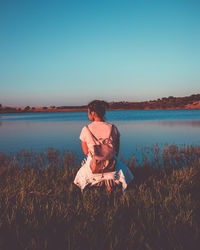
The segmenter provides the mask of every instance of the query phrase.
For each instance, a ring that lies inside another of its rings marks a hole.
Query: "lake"
[[[144,110],[140,111],[131,110],[127,111],[108,111],[106,115],[107,121],[115,124],[119,129],[121,136],[121,141],[120,152],[125,158],[129,158],[142,148],[157,144],[162,148],[166,144],[175,144],[181,147],[184,145],[200,145],[200,110]],[[14,153],[23,149],[28,151],[33,150],[38,152],[46,150],[50,147],[61,150],[69,150],[75,152],[83,156],[79,137],[82,127],[88,123],[87,112],[58,112],[56,113],[38,113],[0,114],[0,152]]]

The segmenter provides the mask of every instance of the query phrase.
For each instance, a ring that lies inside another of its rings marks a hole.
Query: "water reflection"
[[[68,121],[66,122],[75,121],[87,121],[88,117],[87,116],[87,112],[57,112],[53,113],[49,112],[42,112],[40,113],[31,113],[7,114],[3,114],[2,118],[1,116],[1,121],[4,122],[10,121],[15,122],[13,121],[20,122],[28,121],[35,122],[43,122],[41,121],[49,122],[53,122],[53,121],[57,122],[61,122]]]
[[[41,151],[51,147],[61,150],[65,150],[68,149],[77,152],[83,156],[79,138],[80,132],[83,126],[89,122],[86,120],[84,121],[47,121],[44,122],[26,121],[21,122],[17,121],[6,121],[2,122],[0,130],[0,151],[13,152],[19,151],[23,149],[30,150]],[[121,136],[121,140],[120,153],[124,155],[125,158],[129,158],[132,154],[137,152],[139,148],[149,147],[153,144],[158,144],[162,146],[167,143],[180,145],[189,144],[193,144],[200,145],[200,121],[115,121],[114,123],[119,129]]]
[[[200,121],[198,120],[196,121],[172,121],[158,122],[162,125],[173,126],[178,126],[176,125],[181,126],[189,126],[196,127],[200,127]]]
[[[61,149],[65,149],[76,150],[79,148],[79,141],[78,136],[80,132],[81,127],[85,124],[73,122],[40,122],[34,123],[36,122],[25,122],[21,123],[17,122],[4,122],[0,130],[1,139],[0,146],[0,150],[10,151],[14,151],[24,149],[31,150],[31,149],[39,151],[44,149],[50,147]]]
[[[200,110],[129,110],[123,111],[118,110],[114,111],[107,111],[106,116],[109,121],[139,121],[176,121],[181,120],[196,121],[200,120]],[[40,121],[61,121],[59,122],[68,121],[88,121],[87,112],[61,112],[49,113],[51,112],[34,113],[2,114],[0,120],[3,121],[20,121],[18,122],[27,121],[37,122]]]

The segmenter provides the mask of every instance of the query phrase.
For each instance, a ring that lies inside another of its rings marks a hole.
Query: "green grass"
[[[149,159],[144,152],[142,164],[138,165],[135,156],[125,162],[134,174],[135,178],[125,193],[121,192],[121,188],[117,188],[109,195],[104,188],[87,189],[82,195],[79,189],[72,183],[79,166],[79,158],[74,154],[67,152],[62,156],[59,151],[51,149],[46,153],[27,152],[23,151],[15,155],[0,154],[0,249],[42,249],[86,249],[90,250],[99,249],[160,249],[199,249],[200,241],[200,147],[194,146],[178,148],[175,144],[162,149],[157,146],[153,147]]]

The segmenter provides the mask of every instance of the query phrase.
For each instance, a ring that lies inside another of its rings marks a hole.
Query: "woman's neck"
[[[104,120],[103,119],[99,117],[95,117],[94,120],[96,122],[104,122]]]

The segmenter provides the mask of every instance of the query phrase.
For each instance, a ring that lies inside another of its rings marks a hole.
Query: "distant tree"
[[[53,109],[57,107],[53,106],[51,106],[52,109],[53,107]]]
[[[5,107],[5,110],[8,111],[16,111],[18,109],[10,107]]]
[[[32,107],[32,110],[35,110],[35,107]]]
[[[46,108],[48,107],[43,107],[44,110],[48,109]]]
[[[169,96],[168,99],[175,99],[175,97],[171,96]]]
[[[25,112],[26,111],[30,110],[30,106],[26,106],[25,108]]]

